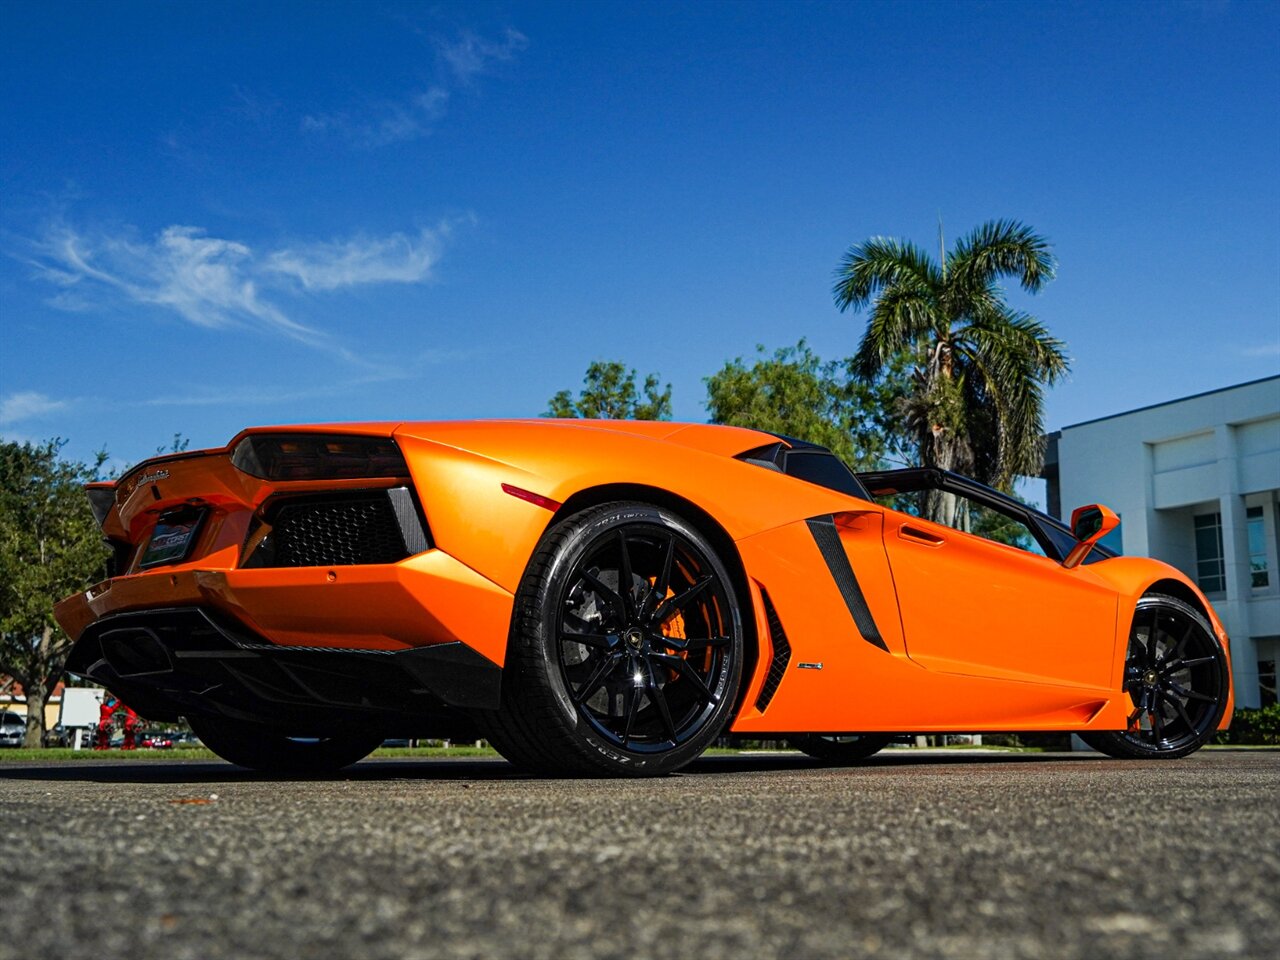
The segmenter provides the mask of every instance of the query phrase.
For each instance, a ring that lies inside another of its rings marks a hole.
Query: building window
[[[1260,696],[1261,706],[1265,707],[1277,703],[1277,689],[1276,660],[1258,661]]]
[[[1263,509],[1260,505],[1247,508],[1247,534],[1252,588],[1266,588],[1269,583],[1269,577]]]
[[[1199,515],[1194,518],[1198,586],[1206,593],[1223,592],[1225,588],[1224,554],[1220,512],[1211,514]]]

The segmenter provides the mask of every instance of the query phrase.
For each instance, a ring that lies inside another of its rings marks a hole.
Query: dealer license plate
[[[201,510],[187,513],[179,517],[166,517],[157,523],[147,547],[139,564],[141,568],[179,562],[186,559],[195,543],[206,511]]]

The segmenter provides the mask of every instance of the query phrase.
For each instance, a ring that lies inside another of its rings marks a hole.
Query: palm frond
[[[948,281],[975,288],[984,287],[999,277],[1016,277],[1021,286],[1030,292],[1036,292],[1055,275],[1057,263],[1047,239],[1033,231],[1029,226],[1013,220],[992,220],[982,225],[958,241],[947,263]]]
[[[1000,486],[1007,489],[1017,475],[1037,476],[1043,468],[1044,445],[1043,404],[1043,391],[1039,382],[1028,378],[1006,397],[1002,425],[999,478]]]
[[[980,359],[976,360],[962,352],[959,365],[964,372],[962,379],[963,403],[967,411],[966,428],[969,447],[969,475],[981,482],[999,489],[1001,469],[1001,441],[1004,407],[1000,397],[991,393],[992,378]]]
[[[853,360],[854,369],[858,377],[865,382],[870,382],[903,350],[915,343],[933,328],[935,313],[931,289],[912,282],[901,282],[883,291],[877,300],[869,318],[867,326]]]
[[[970,318],[971,323],[956,334],[961,339],[970,339],[983,345],[984,350],[1018,354],[1026,358],[1033,376],[1048,385],[1055,383],[1070,371],[1070,362],[1065,342],[1051,335],[1043,324],[1030,314],[1012,309],[1001,303],[995,303],[990,308],[976,311]]]
[[[852,247],[845,253],[837,270],[833,294],[837,306],[842,312],[850,309],[861,310],[878,292],[900,285],[938,290],[942,283],[940,268],[924,251],[912,243],[891,238],[875,237]]]
[[[1043,466],[1043,384],[1047,382],[1046,371],[1038,364],[1035,341],[1000,335],[999,331],[971,326],[957,342],[957,349],[971,370],[968,379],[973,385],[966,397],[966,404],[980,412],[970,418],[970,435],[975,454],[976,478],[993,486],[1007,489],[1016,475],[1036,475]]]

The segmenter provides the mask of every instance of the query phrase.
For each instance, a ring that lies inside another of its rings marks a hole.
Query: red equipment
[[[93,749],[98,750],[105,750],[110,748],[111,735],[115,725],[115,714],[123,710],[124,724],[124,741],[121,749],[130,750],[136,749],[136,732],[140,719],[134,710],[112,695],[108,693],[101,702],[99,721],[96,729]]]

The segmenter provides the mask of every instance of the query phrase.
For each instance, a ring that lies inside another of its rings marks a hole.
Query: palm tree
[[[1043,464],[1043,391],[1070,369],[1063,342],[1053,337],[1036,318],[1008,306],[998,280],[1014,277],[1024,290],[1035,293],[1054,276],[1056,262],[1046,239],[1017,221],[990,220],[961,239],[948,254],[939,231],[940,263],[911,242],[877,237],[849,248],[837,270],[834,297],[840,311],[869,309],[867,327],[853,361],[857,376],[871,383],[905,352],[914,364],[900,413],[922,464],[966,472],[988,485],[1008,490],[1017,475],[1037,475]],[[953,523],[951,498],[928,508],[933,519]]]

